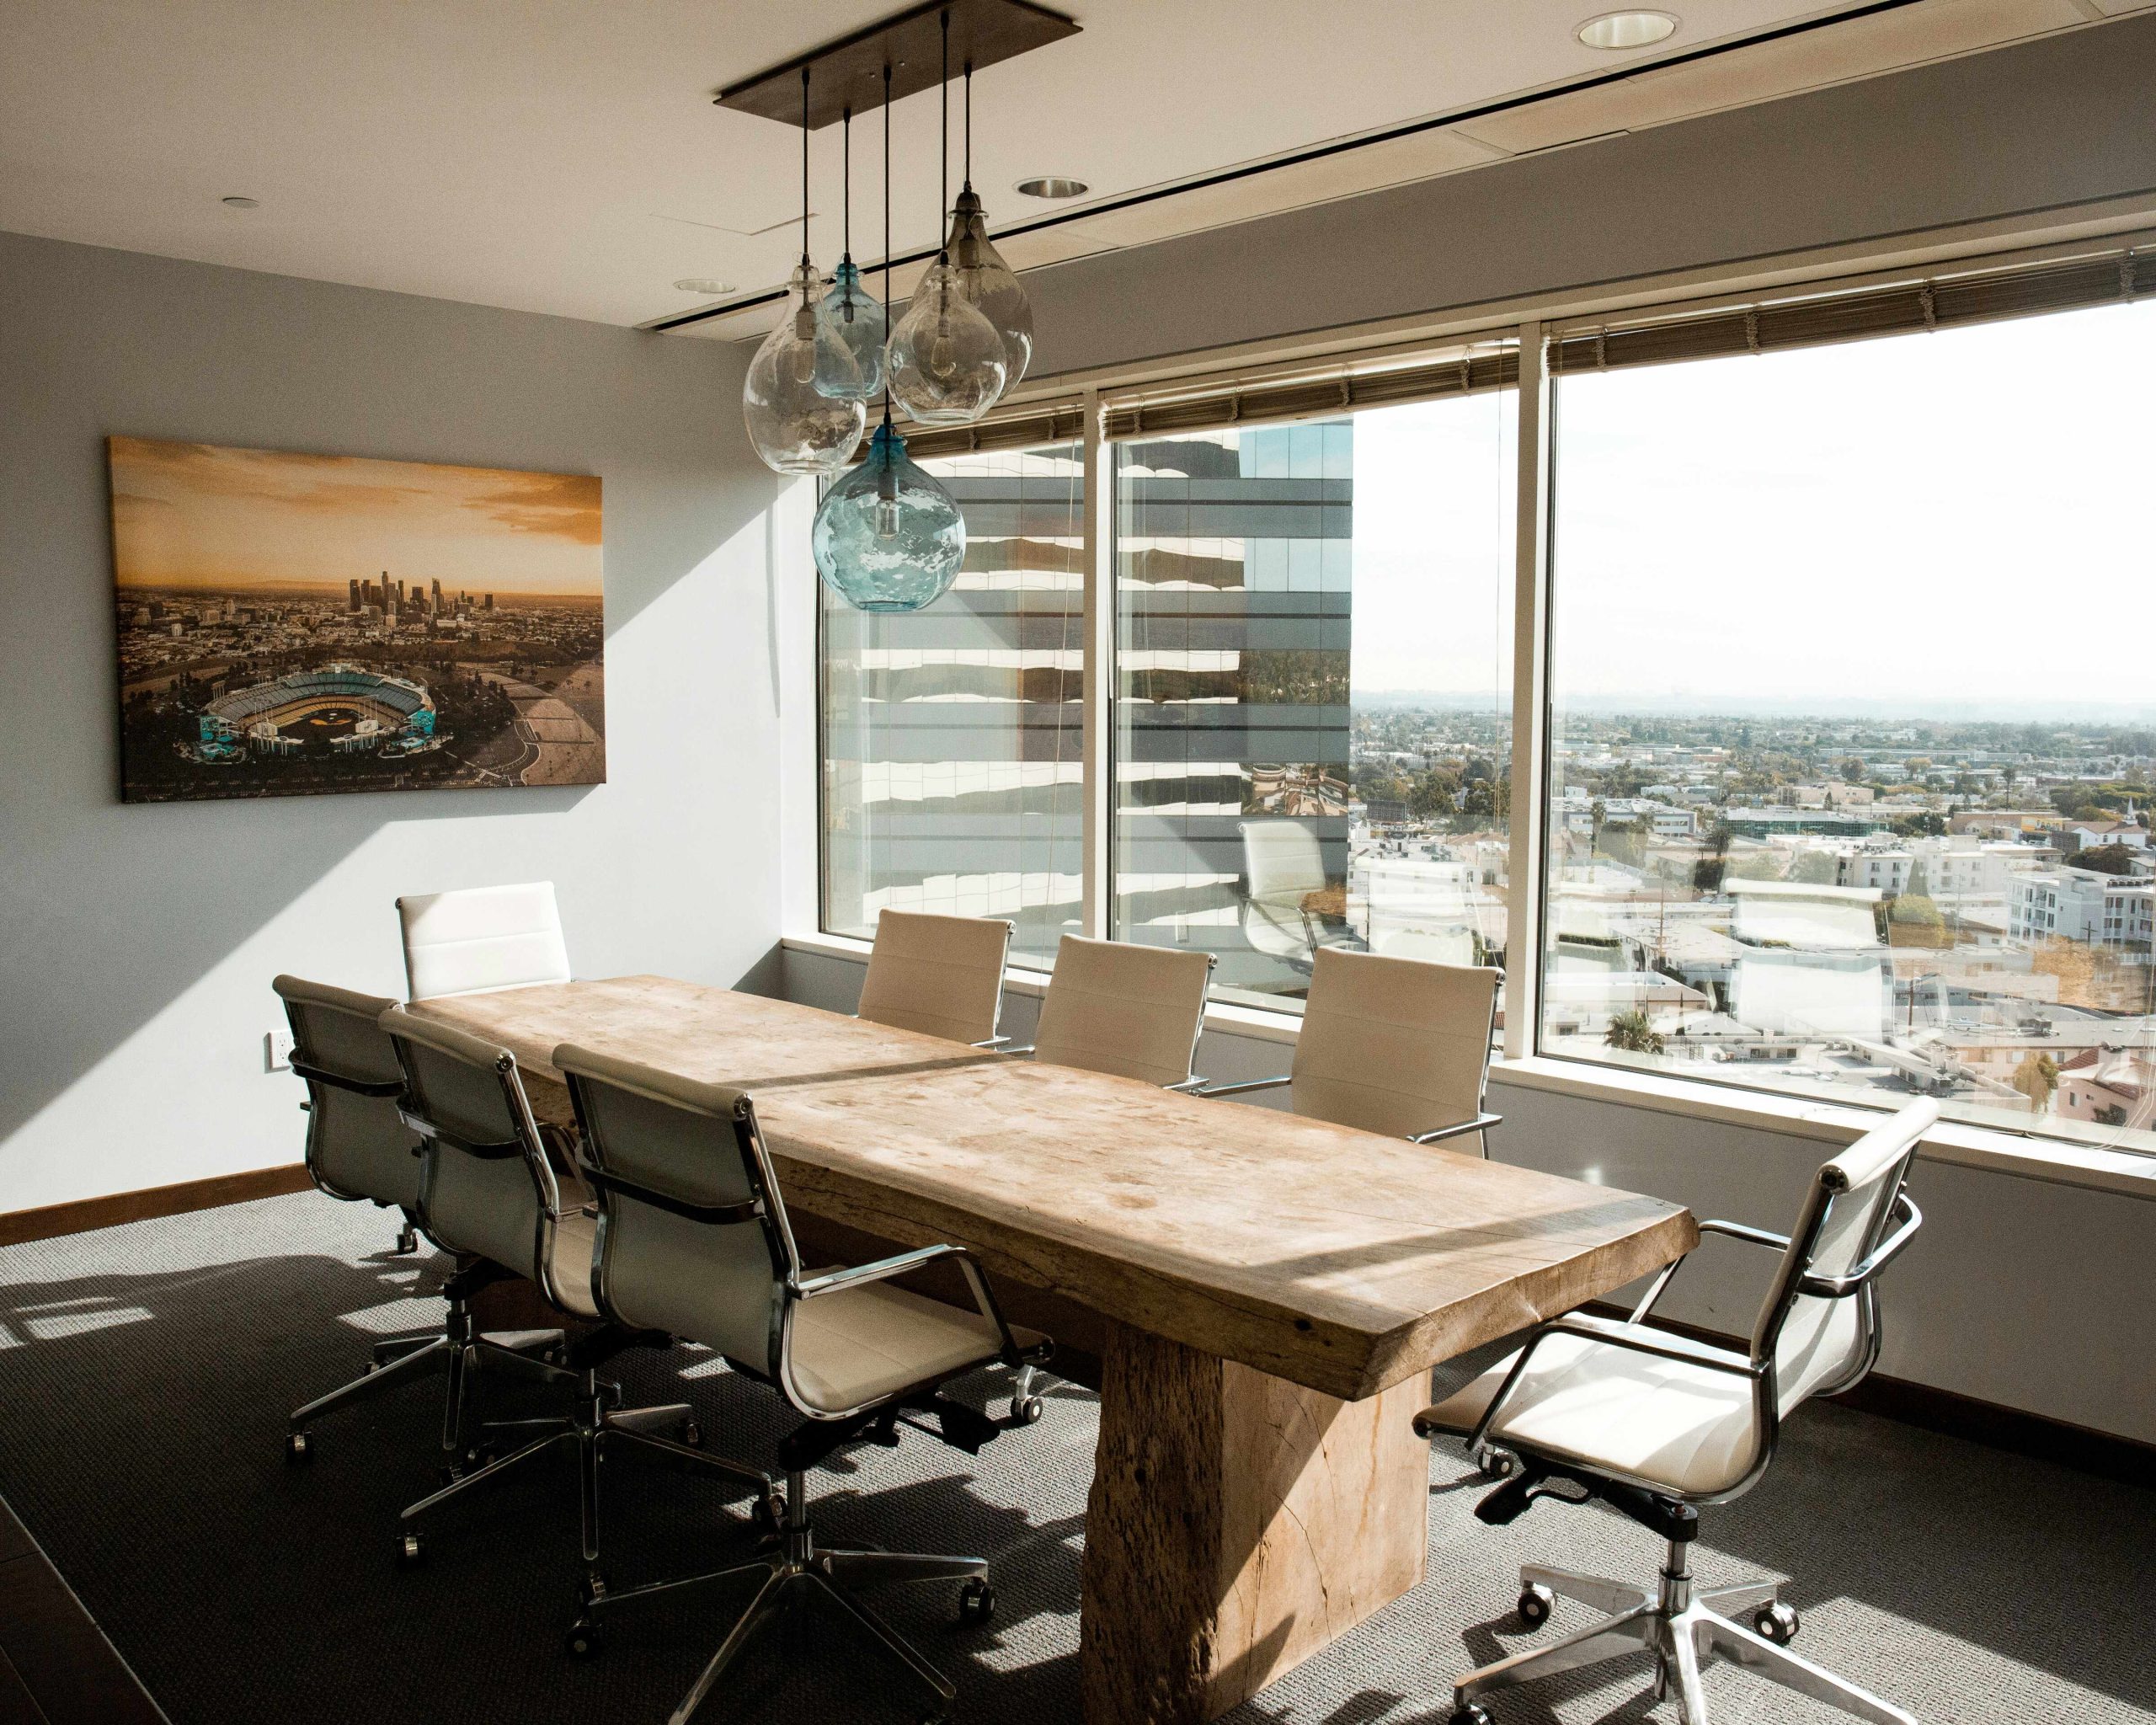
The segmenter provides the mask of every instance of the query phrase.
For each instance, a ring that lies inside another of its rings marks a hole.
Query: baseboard
[[[1874,1372],[1850,1391],[1831,1398],[1838,1405],[2005,1451],[2058,1464],[2098,1477],[2144,1487],[2156,1478],[2156,1445],[1913,1381]],[[1656,1324],[1714,1346],[1742,1351],[1749,1345],[1744,1338],[1657,1317]],[[1628,1310],[1595,1301],[1587,1308],[1600,1316],[1625,1318]]]
[[[173,1215],[308,1189],[312,1183],[304,1164],[291,1164],[0,1214],[0,1246],[61,1236],[132,1221]]]

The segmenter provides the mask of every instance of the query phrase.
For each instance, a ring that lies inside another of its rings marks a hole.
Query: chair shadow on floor
[[[280,1445],[289,1409],[358,1375],[378,1337],[438,1326],[444,1258],[295,1254],[147,1274],[105,1274],[0,1286],[0,1471],[8,1497],[178,1725],[287,1725],[291,1720],[604,1724],[663,1719],[694,1678],[741,1601],[710,1589],[675,1605],[619,1614],[607,1654],[579,1663],[563,1648],[580,1567],[574,1467],[538,1464],[439,1520],[424,1566],[402,1573],[392,1559],[398,1510],[438,1483],[440,1386],[429,1380],[323,1419],[312,1465],[288,1466]],[[959,1682],[962,1718],[1075,1721],[1075,1653],[1032,1620],[1075,1611],[1080,1517],[1033,1517],[972,1489],[981,1461],[910,1433],[897,1453],[867,1445],[816,1498],[818,1523],[838,1543],[976,1552],[996,1562],[1000,1610],[989,1626],[961,1629],[945,1588],[878,1589],[873,1601]],[[752,1545],[745,1495],[720,1483],[631,1464],[610,1466],[603,1493],[611,1578],[616,1584],[718,1567]],[[790,1658],[782,1641],[753,1653],[713,1702],[713,1717],[782,1722],[909,1718],[908,1697],[867,1650],[820,1635]],[[691,1401],[712,1448],[769,1467],[788,1416],[769,1391],[681,1349],[623,1356],[614,1368],[629,1402]],[[481,1386],[485,1414],[510,1418],[546,1405],[546,1387],[489,1381]],[[1017,1449],[1056,1425],[1053,1416],[990,1447]],[[1037,1642],[1047,1658],[1014,1658],[1013,1646]]]

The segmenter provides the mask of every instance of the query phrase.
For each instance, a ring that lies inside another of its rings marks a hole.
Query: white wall
[[[2148,1370],[2147,1339],[2156,1322],[2156,1202],[1928,1159],[1919,1161],[1910,1187],[1926,1218],[1917,1239],[1883,1284],[1886,1336],[1879,1370],[1894,1377],[2143,1442],[2156,1443],[2156,1374]],[[1487,1138],[1492,1158],[1685,1204],[1695,1213],[1785,1231],[1793,1224],[1809,1181],[1833,1150],[1817,1140],[1533,1087],[1493,1075],[1488,1106],[1505,1119]],[[1758,1249],[1719,1240],[1700,1248],[1657,1309],[1669,1318],[1737,1336],[1749,1333],[1771,1260]],[[864,966],[857,960],[790,948],[784,956],[787,997],[829,1010],[853,1011]],[[1209,1029],[1201,1039],[1197,1069],[1218,1082],[1287,1071],[1293,1049],[1282,1042]],[[1007,993],[1002,1030],[1030,1041],[1038,1001]],[[1278,1092],[1216,1106],[1282,1106]]]
[[[0,1211],[297,1161],[302,1144],[297,1080],[264,1072],[262,1033],[282,1021],[269,980],[282,969],[390,995],[403,992],[392,900],[399,894],[542,877],[558,883],[575,968],[590,975],[654,970],[723,984],[776,980],[780,896],[773,482],[745,445],[737,404],[743,358],[734,347],[0,234]],[[608,782],[594,788],[454,791],[127,806],[118,803],[113,613],[104,436],[109,434],[597,474],[604,480]]]

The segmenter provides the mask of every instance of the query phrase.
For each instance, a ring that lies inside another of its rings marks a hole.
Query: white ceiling
[[[678,277],[716,277],[750,292],[782,280],[798,249],[799,132],[712,105],[712,91],[898,9],[884,0],[0,0],[0,229],[622,325],[641,323],[707,302],[671,286]],[[995,224],[1050,211],[1011,191],[1019,178],[1051,173],[1086,180],[1090,202],[1849,8],[1778,0],[1656,0],[1684,19],[1670,43],[1630,56],[1586,50],[1573,29],[1610,0],[1075,0],[1083,34],[976,77],[974,176]],[[1836,24],[1806,44],[1850,34],[1835,77],[1860,72],[2131,8],[2143,0],[1931,0],[1908,13]],[[930,243],[936,228],[937,99],[924,93],[894,107],[894,250]],[[1445,135],[1369,183],[1454,169],[1557,141],[1520,116]],[[840,136],[830,127],[812,140],[815,255],[828,268],[838,248]],[[854,250],[878,255],[879,126],[856,126]],[[1693,108],[1758,99],[1734,61],[1689,72]],[[1217,198],[1208,211],[1156,206],[1146,227],[1102,240],[1123,244],[1224,219]],[[1336,174],[1313,180],[1305,202],[1357,189]],[[235,193],[261,200],[247,212],[220,202]]]

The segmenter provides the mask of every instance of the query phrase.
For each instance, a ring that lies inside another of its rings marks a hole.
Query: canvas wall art
[[[601,489],[597,477],[312,455],[117,437],[108,439],[117,595],[122,797],[131,802],[429,788],[591,784],[605,779]]]

